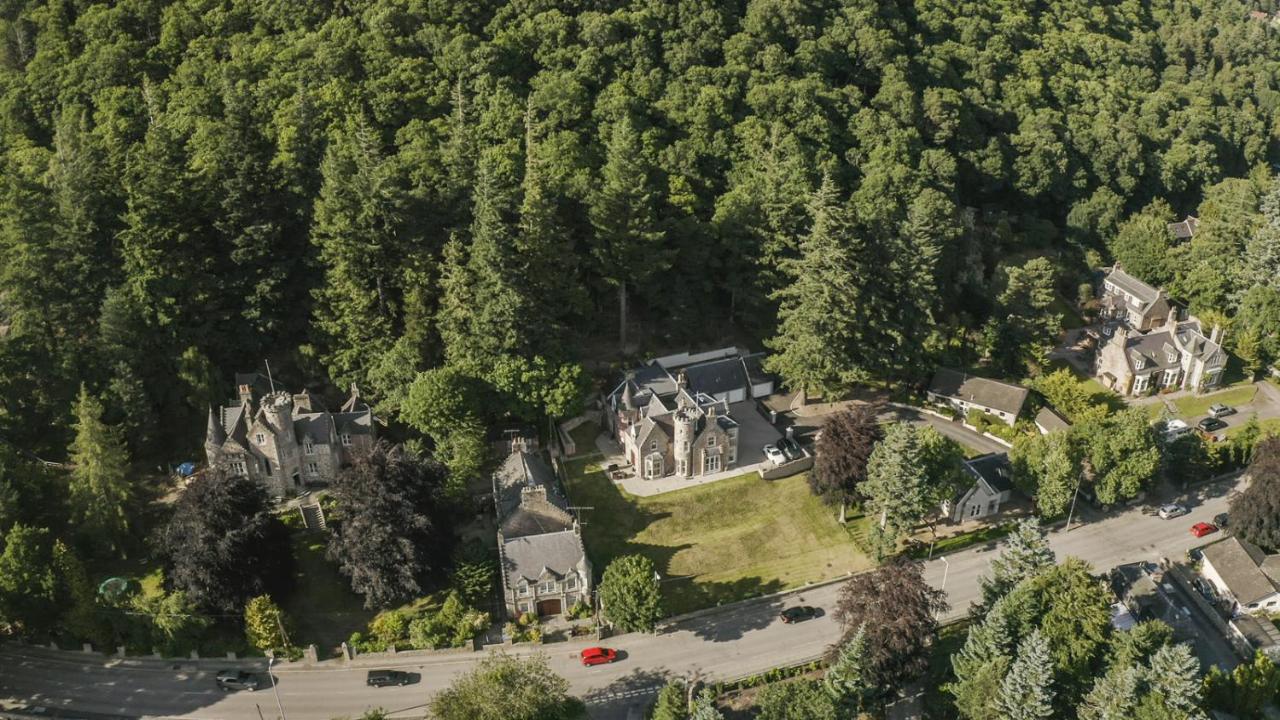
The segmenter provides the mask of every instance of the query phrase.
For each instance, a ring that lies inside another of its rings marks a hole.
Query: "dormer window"
[[[265,434],[261,433],[257,433],[255,437],[256,443],[260,445],[265,443]]]
[[[344,433],[340,435],[341,443],[344,447],[349,447],[352,443],[351,435],[348,433]]]
[[[1176,351],[1171,350],[1166,353],[1167,362],[1172,363],[1177,361],[1178,357]]]
[[[520,596],[527,596],[529,593],[529,587],[526,583],[522,582],[517,588],[517,594]]]

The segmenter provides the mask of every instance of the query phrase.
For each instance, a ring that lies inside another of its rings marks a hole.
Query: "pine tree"
[[[648,716],[650,720],[687,720],[689,712],[686,687],[682,682],[674,681],[663,686]]]
[[[1079,708],[1078,713],[1079,720],[1129,720],[1138,701],[1140,672],[1134,667],[1117,667],[1099,677]]]
[[[774,297],[781,302],[777,334],[765,344],[774,351],[767,360],[768,369],[782,376],[790,388],[824,395],[837,392],[866,377],[866,369],[854,352],[861,330],[863,304],[866,300],[862,282],[868,275],[858,266],[857,259],[864,249],[862,241],[856,237],[846,204],[841,200],[834,179],[828,174],[810,201],[812,227],[800,245],[800,257],[785,264],[789,281]]]
[[[601,171],[600,186],[592,198],[589,216],[596,235],[596,242],[593,248],[600,276],[617,290],[619,303],[619,344],[625,349],[629,290],[632,286],[640,286],[669,267],[671,261],[663,246],[664,234],[659,225],[657,194],[652,185],[639,134],[630,118],[625,117],[613,126],[606,149],[606,162]]]
[[[996,701],[996,706],[1003,720],[1040,720],[1053,717],[1053,665],[1048,645],[1037,628],[1018,647],[1017,657],[1013,662],[1007,675],[1001,683]]]
[[[121,429],[102,422],[103,406],[82,384],[76,408],[75,438],[69,450],[72,466],[69,489],[72,523],[92,547],[101,547],[113,552],[121,552],[128,537],[129,525],[128,515],[132,491],[129,479],[129,459]]]
[[[983,608],[990,607],[1022,581],[1054,566],[1056,558],[1036,518],[1030,517],[1018,520],[1005,542],[1005,546],[1000,555],[991,561],[991,577],[983,576],[980,580],[982,603],[974,608],[974,617],[983,615]]]
[[[824,683],[829,694],[841,705],[857,711],[862,709],[863,699],[871,688],[866,666],[867,648],[867,641],[864,623],[851,638],[840,645],[835,660],[828,669],[824,677]]]

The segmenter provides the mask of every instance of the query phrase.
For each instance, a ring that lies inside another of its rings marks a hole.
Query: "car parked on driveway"
[[[784,624],[789,624],[806,621],[821,616],[821,610],[817,608],[809,606],[794,606],[783,610],[780,614],[780,618]]]
[[[1215,417],[1206,417],[1198,422],[1197,425],[1199,429],[1207,433],[1212,433],[1227,427],[1227,423]]]
[[[255,691],[261,685],[257,676],[247,671],[226,669],[217,672],[215,677],[218,687],[225,691],[240,690]]]
[[[1191,532],[1195,537],[1200,538],[1217,531],[1218,529],[1215,525],[1204,522],[1195,523],[1191,528]]]
[[[591,647],[583,650],[581,654],[581,661],[584,666],[592,666],[613,663],[617,658],[617,653],[614,649],[599,647]]]
[[[803,452],[798,444],[795,440],[787,438],[783,438],[778,441],[777,446],[785,455],[789,460],[793,460],[802,456]]]
[[[408,672],[391,670],[370,670],[367,675],[366,684],[371,687],[404,686],[412,683],[414,679],[413,674]]]
[[[1184,421],[1180,419],[1173,419],[1167,422],[1165,432],[1166,440],[1171,441],[1183,435],[1192,431],[1192,428]]]
[[[766,459],[776,465],[784,464],[787,460],[786,456],[779,448],[771,444],[763,446],[763,452]]]
[[[1234,414],[1238,411],[1233,407],[1222,404],[1214,404],[1209,407],[1208,412],[1211,417],[1215,418],[1219,418]]]
[[[1158,516],[1162,519],[1169,519],[1178,517],[1187,514],[1189,511],[1184,505],[1173,503],[1162,505],[1158,510]]]

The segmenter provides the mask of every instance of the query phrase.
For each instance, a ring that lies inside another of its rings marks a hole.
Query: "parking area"
[[[730,415],[739,424],[738,468],[733,474],[740,474],[744,471],[754,469],[765,461],[763,446],[777,443],[783,434],[767,420],[758,410],[754,400],[730,404]]]

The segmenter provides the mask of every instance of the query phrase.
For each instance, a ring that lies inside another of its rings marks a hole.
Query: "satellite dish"
[[[131,582],[129,579],[120,577],[112,577],[105,580],[99,585],[98,592],[99,596],[105,600],[113,603],[118,601],[129,594],[131,590]]]

